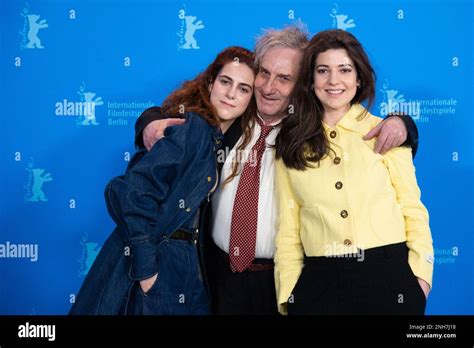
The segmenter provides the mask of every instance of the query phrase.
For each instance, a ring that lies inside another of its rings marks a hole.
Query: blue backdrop
[[[309,1],[287,0],[225,2],[221,1],[81,0],[0,0],[1,154],[3,173],[0,217],[0,314],[63,314],[67,312],[84,278],[101,246],[115,226],[104,208],[103,190],[109,179],[123,172],[134,150],[133,139],[135,119],[146,107],[156,105],[182,81],[193,77],[210,63],[218,52],[226,46],[237,45],[253,48],[255,38],[263,28],[284,26],[300,19],[313,34],[320,30],[337,27],[354,33],[365,47],[377,72],[377,101],[372,113],[382,116],[400,106],[415,118],[420,134],[420,147],[415,163],[423,200],[429,210],[435,249],[434,286],[428,302],[427,314],[474,314],[473,238],[473,114],[473,6],[471,1]]]

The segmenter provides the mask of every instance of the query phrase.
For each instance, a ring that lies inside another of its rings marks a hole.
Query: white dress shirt
[[[267,146],[261,160],[257,231],[256,244],[256,258],[273,258],[275,247],[275,236],[277,229],[277,206],[274,191],[275,165],[275,149],[268,147],[270,145],[274,145],[276,137],[281,127],[275,127],[270,133],[266,139]],[[233,162],[236,156],[236,149],[242,141],[242,136],[227,157],[222,168],[219,186],[214,194],[212,199],[213,219],[212,237],[214,241],[219,248],[227,253],[229,252],[229,246],[232,216],[234,202],[244,163],[240,165],[240,173],[232,179],[232,181],[223,186],[223,182],[229,177],[232,171]],[[247,159],[250,152],[260,136],[261,128],[256,121],[251,140],[241,155],[242,159]],[[281,121],[281,119],[268,125],[277,126]]]

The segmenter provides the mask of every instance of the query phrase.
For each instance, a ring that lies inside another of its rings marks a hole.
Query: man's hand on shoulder
[[[179,125],[185,123],[185,119],[173,118],[166,119],[156,120],[151,122],[144,128],[143,133],[143,143],[148,151],[153,147],[155,143],[163,137],[165,129],[170,126]]]

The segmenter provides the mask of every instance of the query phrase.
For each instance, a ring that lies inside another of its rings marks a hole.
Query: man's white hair
[[[308,31],[306,25],[300,21],[281,29],[276,29],[270,28],[264,30],[262,35],[257,38],[255,49],[255,53],[256,57],[255,62],[257,69],[261,61],[268,50],[275,48],[290,48],[304,51],[309,41],[308,38]]]

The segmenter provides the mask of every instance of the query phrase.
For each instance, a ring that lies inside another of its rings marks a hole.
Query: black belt
[[[199,235],[199,229],[195,229],[191,231],[189,231],[178,229],[171,234],[169,238],[171,239],[182,240],[193,242],[197,242]]]

